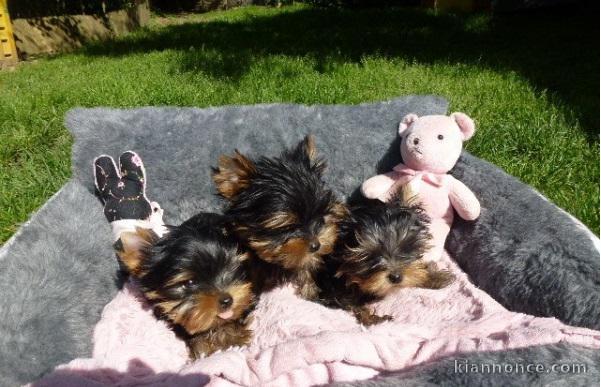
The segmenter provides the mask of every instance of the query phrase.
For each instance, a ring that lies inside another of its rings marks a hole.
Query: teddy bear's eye
[[[444,136],[441,134],[439,134],[437,138],[440,140],[443,140]]]

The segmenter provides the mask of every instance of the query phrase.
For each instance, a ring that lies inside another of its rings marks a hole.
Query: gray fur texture
[[[129,110],[103,109],[75,109],[68,114],[66,124],[74,136],[72,180],[23,227],[16,237],[0,250],[0,355],[0,385],[13,385],[29,381],[75,357],[90,356],[91,333],[103,307],[115,294],[118,282],[116,275],[117,265],[111,250],[110,230],[102,213],[102,207],[93,194],[92,159],[103,152],[116,157],[125,150],[136,150],[146,163],[148,177],[148,197],[161,203],[168,223],[176,224],[201,210],[217,210],[220,206],[210,179],[210,167],[221,153],[231,153],[237,147],[242,153],[276,155],[282,147],[294,144],[307,133],[315,134],[318,148],[330,164],[326,178],[340,196],[356,195],[361,182],[376,173],[387,171],[400,160],[396,131],[399,120],[407,113],[430,114],[446,113],[447,104],[442,98],[413,96],[385,102],[352,106],[258,105],[201,109],[185,108],[145,108]],[[522,196],[531,189],[485,162],[465,154],[454,172],[480,196],[484,209],[482,219],[475,225],[459,225],[447,244],[455,257],[466,253],[466,262],[459,261],[477,285],[484,288],[510,309],[560,318],[570,323],[598,326],[598,254],[584,232],[575,226],[568,216],[535,194]],[[521,270],[520,264],[544,266],[543,275],[536,273],[536,285]],[[572,302],[583,295],[574,284],[586,284],[588,301]],[[541,214],[532,212],[549,211],[545,218],[555,222],[541,230]],[[485,282],[496,276],[506,282],[487,287]],[[537,304],[537,300],[556,299],[555,305]],[[522,191],[505,190],[512,185],[523,187]],[[524,243],[518,248],[512,248],[518,239]],[[489,180],[488,174],[496,174],[496,181]]]
[[[473,282],[510,310],[541,316],[555,317],[570,325],[599,329],[599,253],[591,240],[592,234],[584,226],[576,224],[575,220],[546,200],[531,187],[511,177],[493,165],[465,153],[454,169],[453,174],[472,188],[482,205],[482,212],[478,222],[466,222],[457,217],[446,244],[448,250]]]
[[[0,386],[15,386],[38,378],[54,366],[77,357],[90,356],[92,331],[103,307],[115,294],[117,289],[115,273],[118,267],[112,256],[112,243],[109,225],[99,212],[100,204],[83,185],[71,181],[58,192],[20,231],[0,252]]]
[[[383,374],[366,381],[333,384],[336,387],[388,387],[475,386],[489,387],[558,386],[582,387],[599,385],[599,350],[563,344],[550,345],[495,352],[485,352],[447,358],[433,363],[408,370]],[[465,372],[469,365],[472,372]],[[493,364],[502,367],[493,369]],[[555,373],[550,368],[556,365]],[[539,372],[534,372],[539,364]],[[529,364],[533,365],[530,369],[526,368]]]

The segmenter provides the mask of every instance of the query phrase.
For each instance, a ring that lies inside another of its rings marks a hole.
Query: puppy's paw
[[[455,280],[455,276],[448,270],[444,270],[438,269],[434,263],[429,262],[427,268],[428,275],[422,287],[429,289],[441,289],[448,286]]]
[[[231,347],[240,347],[248,345],[252,338],[252,331],[244,324],[233,322],[215,328],[211,330],[195,336],[187,341],[190,357],[193,359],[198,359],[212,354],[218,351],[227,349]]]
[[[382,316],[378,315],[372,310],[366,307],[361,307],[359,308],[353,309],[353,313],[358,322],[363,325],[368,326],[378,324],[384,322],[393,320],[393,316],[387,315]]]

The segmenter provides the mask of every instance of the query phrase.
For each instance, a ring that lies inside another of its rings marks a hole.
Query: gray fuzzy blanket
[[[277,154],[282,147],[296,143],[306,132],[315,134],[318,147],[330,163],[326,179],[341,196],[355,195],[361,182],[372,175],[386,171],[400,161],[396,128],[401,117],[410,112],[421,114],[446,113],[447,105],[442,98],[413,96],[380,103],[346,106],[261,105],[201,109],[185,108],[147,108],[128,110],[102,109],[75,109],[68,114],[66,124],[75,139],[73,150],[73,177],[0,251],[0,385],[14,385],[37,379],[58,364],[90,355],[92,330],[104,305],[114,296],[120,283],[111,247],[111,233],[93,189],[91,161],[103,152],[117,157],[124,150],[132,149],[138,151],[148,167],[149,197],[161,203],[168,223],[178,223],[200,210],[217,210],[219,206],[208,174],[219,154],[237,149],[253,154]],[[532,189],[489,163],[465,153],[452,173],[470,187],[482,202],[482,215],[476,223],[456,222],[447,242],[447,249],[477,286],[485,290],[508,309],[540,316],[553,316],[571,325],[599,329],[599,261],[598,240],[583,226]],[[515,375],[497,375],[468,379],[464,375],[450,372],[447,363],[441,362],[424,368],[381,377],[369,383],[420,385],[428,383],[465,384],[500,383],[506,385],[545,381],[544,376],[528,375],[528,379]],[[598,384],[598,352],[571,345],[529,347],[521,351],[472,355],[476,361],[495,357],[506,360],[539,362],[580,361],[591,365],[589,372],[577,380]],[[553,381],[573,383],[575,379],[556,374]]]

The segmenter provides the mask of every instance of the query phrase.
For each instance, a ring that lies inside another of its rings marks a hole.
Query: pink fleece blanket
[[[99,386],[109,384],[125,386],[143,385],[162,386],[170,385],[197,386],[207,384],[214,386],[252,385],[275,386],[303,386],[369,378],[385,370],[398,370],[455,354],[479,351],[500,350],[552,343],[567,342],[599,349],[599,331],[567,326],[553,318],[540,318],[508,311],[488,295],[474,286],[445,252],[439,264],[447,267],[457,275],[456,282],[444,290],[403,289],[376,305],[379,312],[395,316],[395,320],[366,328],[361,326],[346,312],[330,309],[299,299],[288,286],[263,295],[254,314],[254,340],[249,347],[231,349],[194,362],[188,362],[185,346],[162,322],[157,321],[133,284],[129,284],[105,307],[101,319],[95,328],[93,357],[74,360],[60,367],[33,385],[38,386]]]

